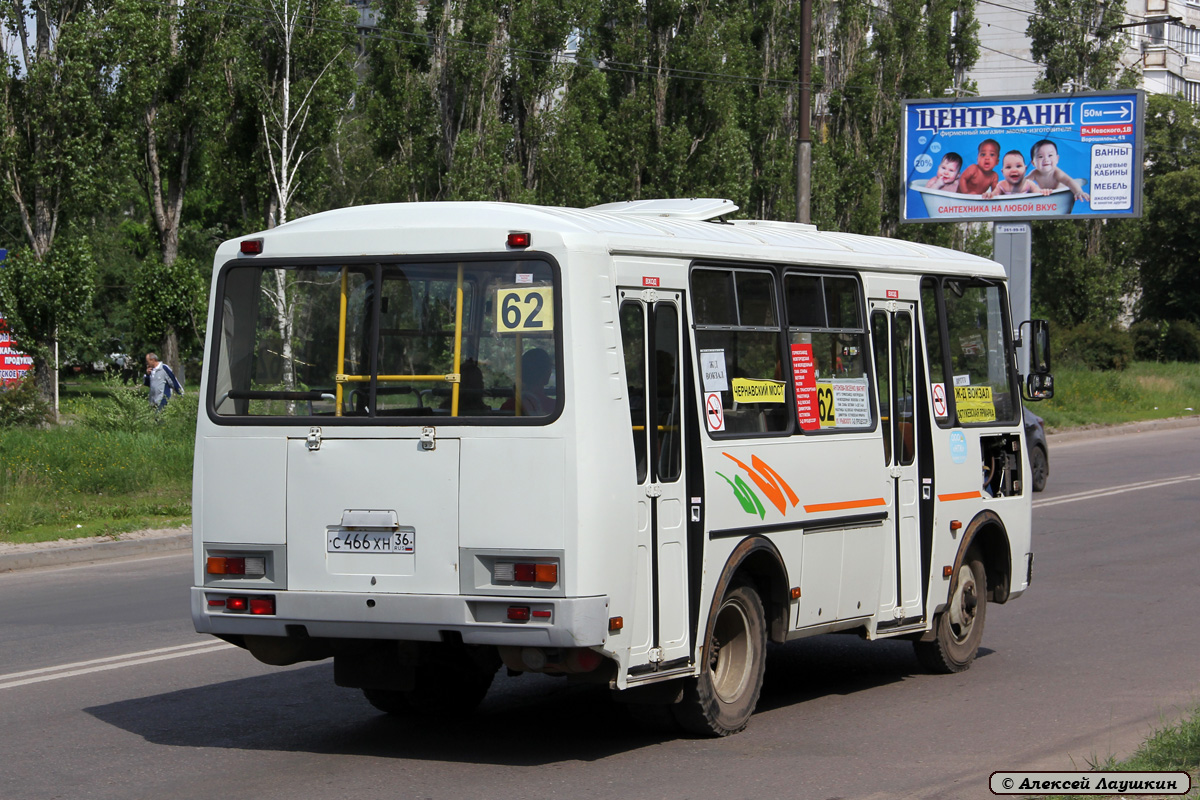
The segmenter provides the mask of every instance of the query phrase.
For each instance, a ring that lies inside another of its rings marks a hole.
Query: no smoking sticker
[[[948,416],[948,412],[945,385],[944,383],[932,383],[932,395],[934,411],[937,417],[944,417]]]
[[[713,392],[705,394],[705,413],[706,423],[709,431],[714,432],[724,431],[725,427],[723,410],[720,392]]]

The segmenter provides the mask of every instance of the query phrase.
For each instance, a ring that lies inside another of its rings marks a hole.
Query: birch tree
[[[233,68],[240,71],[236,81],[260,131],[258,164],[265,160],[269,177],[264,212],[266,227],[271,228],[288,221],[309,184],[320,183],[322,166],[321,148],[329,142],[338,116],[353,106],[355,87],[354,67],[357,57],[353,11],[338,0],[263,0],[256,8],[265,24],[250,31],[241,57]],[[294,279],[287,270],[273,270],[273,286],[264,289],[273,306],[279,334],[284,386],[294,387],[296,378],[293,351],[297,300],[290,284]],[[242,64],[254,65],[245,71]]]

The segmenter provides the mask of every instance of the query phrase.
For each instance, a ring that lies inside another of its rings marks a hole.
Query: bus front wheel
[[[688,681],[682,702],[672,707],[678,721],[687,732],[709,736],[725,736],[743,730],[753,713],[761,691],[765,666],[766,640],[765,612],[757,591],[741,583],[728,590],[712,620],[702,652],[703,664],[699,677]]]
[[[986,613],[986,573],[978,550],[971,549],[958,571],[957,583],[946,609],[938,615],[934,623],[934,639],[930,641],[914,641],[915,655],[921,665],[932,672],[945,674],[961,672],[967,669],[975,658],[982,639]]]

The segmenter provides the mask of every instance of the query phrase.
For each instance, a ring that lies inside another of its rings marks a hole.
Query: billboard
[[[1144,96],[1140,90],[1080,94],[904,101],[903,113],[901,222],[1070,218],[1141,217]]]
[[[4,319],[0,315],[0,386],[20,380],[32,367],[32,358],[24,353],[17,349],[16,343],[11,337]]]

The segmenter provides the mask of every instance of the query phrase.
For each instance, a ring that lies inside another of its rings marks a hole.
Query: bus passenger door
[[[871,301],[871,328],[881,422],[883,432],[887,493],[892,502],[894,531],[893,558],[885,562],[880,601],[881,627],[914,624],[922,620],[924,591],[920,553],[918,436],[921,428],[916,417],[923,409],[916,392],[915,350],[914,341],[915,307],[914,303],[895,301]]]
[[[666,669],[690,655],[687,571],[687,531],[683,444],[682,317],[681,293],[658,290],[621,289],[620,319],[637,471],[631,476],[632,498],[638,509],[635,616],[629,666],[648,665]]]

